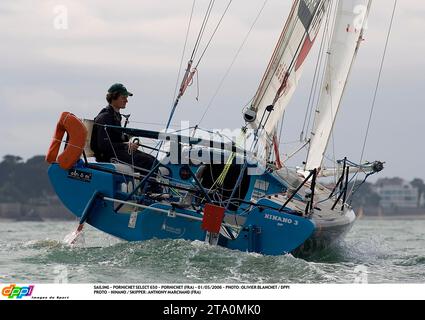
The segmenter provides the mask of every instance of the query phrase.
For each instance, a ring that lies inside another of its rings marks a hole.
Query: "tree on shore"
[[[417,202],[417,208],[420,208],[421,204],[421,200],[423,195],[425,191],[425,184],[423,180],[419,178],[415,178],[409,183],[413,186],[412,187],[416,188],[418,193]]]
[[[44,156],[35,156],[24,162],[20,156],[6,155],[0,163],[0,202],[12,202],[27,203],[32,199],[38,199],[43,198],[47,195],[53,195],[54,193],[47,175],[48,164],[44,161]]]
[[[381,198],[378,194],[374,191],[373,184],[366,182],[362,184],[352,196],[352,205],[354,208],[367,207],[379,207]],[[349,190],[351,190],[353,184],[349,184],[348,189]],[[355,189],[357,188],[356,186]]]

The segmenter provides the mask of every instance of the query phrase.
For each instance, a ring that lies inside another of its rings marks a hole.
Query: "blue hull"
[[[125,180],[122,175],[89,168],[80,163],[70,170],[63,170],[56,164],[51,165],[48,172],[52,185],[63,204],[77,217],[81,218],[84,212],[87,223],[100,230],[109,234],[128,241],[142,241],[155,238],[162,239],[183,239],[204,241],[206,237],[206,232],[202,227],[202,211],[177,208],[166,202],[158,202],[150,204],[147,208],[134,210],[124,213],[114,211],[116,204],[109,199],[124,200],[126,194],[121,191],[121,185]],[[315,232],[315,225],[312,220],[286,212],[273,209],[273,202],[267,199],[261,199],[258,203],[266,207],[255,207],[251,210],[235,211],[226,211],[224,220],[231,221],[243,220],[243,223],[235,224],[228,228],[233,236],[220,235],[218,244],[226,248],[269,255],[279,255],[292,252],[303,244]],[[105,169],[114,170],[114,166],[110,164],[102,164]]]

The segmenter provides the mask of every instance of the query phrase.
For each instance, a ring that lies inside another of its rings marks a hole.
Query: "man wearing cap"
[[[126,89],[122,83],[115,83],[110,87],[106,96],[108,106],[102,109],[95,119],[92,134],[90,146],[93,151],[98,162],[110,162],[112,158],[116,158],[124,162],[149,170],[158,162],[153,156],[137,150],[139,145],[129,141],[128,137],[119,130],[111,128],[106,128],[102,125],[121,126],[122,117],[119,111],[125,108],[128,101],[128,97],[134,95]]]

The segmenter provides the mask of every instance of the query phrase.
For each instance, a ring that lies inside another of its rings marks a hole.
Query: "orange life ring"
[[[87,134],[87,130],[83,123],[73,114],[69,112],[63,112],[61,115],[56,127],[55,133],[45,159],[49,164],[57,161],[62,169],[70,169],[78,160],[81,156],[86,142]],[[61,143],[65,132],[68,133],[69,140],[63,152],[58,156]]]

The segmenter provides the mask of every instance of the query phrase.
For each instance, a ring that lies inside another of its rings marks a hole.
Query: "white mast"
[[[363,34],[372,0],[340,0],[338,3],[336,20],[328,53],[324,81],[319,100],[315,113],[315,118],[311,135],[305,170],[310,170],[321,167],[323,159],[338,111],[351,69],[360,45],[363,40]]]
[[[322,21],[329,4],[329,0],[295,0],[285,26],[253,101],[252,105],[245,111],[244,115],[245,121],[249,124],[251,128],[261,130],[260,134],[260,147],[266,148],[257,155],[261,159],[267,159],[278,122],[282,117],[283,113],[295,90],[301,76],[303,64],[316,38]],[[265,109],[272,104],[274,110],[269,112]]]

